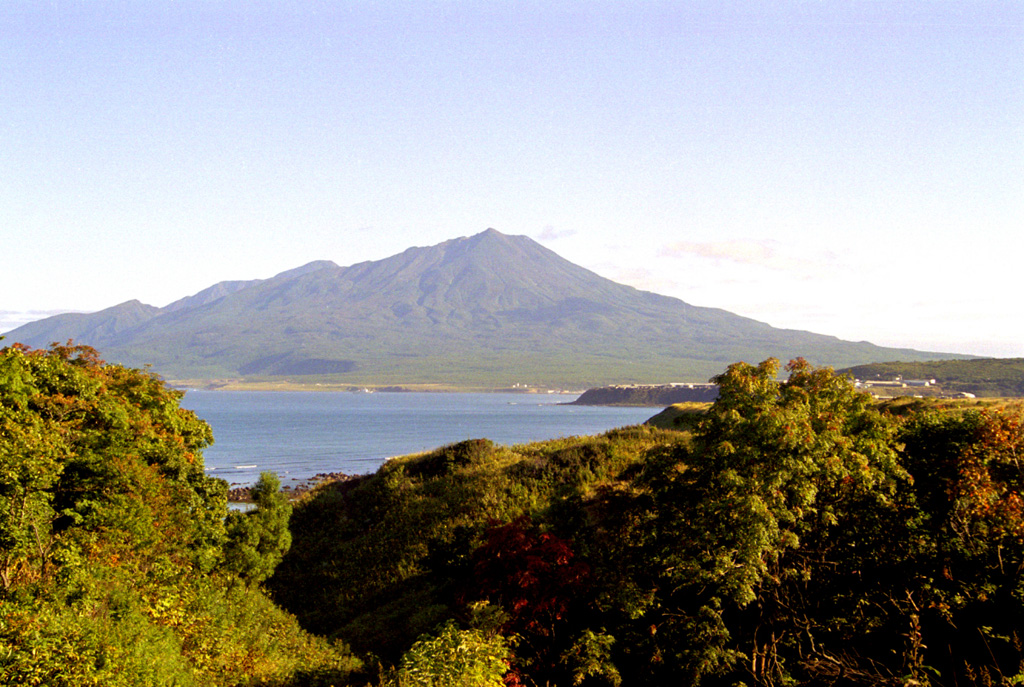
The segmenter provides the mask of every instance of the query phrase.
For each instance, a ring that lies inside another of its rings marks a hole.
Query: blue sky
[[[319,258],[346,265],[492,228],[533,237],[565,258],[617,281],[783,326],[882,344],[1000,356],[1024,356],[1024,312],[1019,289],[1024,232],[1024,2],[451,2],[5,1],[0,12],[0,331],[57,311],[94,311],[135,297],[158,307],[222,280],[263,278]]]

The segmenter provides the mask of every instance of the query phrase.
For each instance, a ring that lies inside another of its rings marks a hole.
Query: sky
[[[1024,2],[781,0],[767,2],[445,1],[5,0],[0,5],[0,331],[62,311],[96,311],[133,298],[160,307],[223,280],[266,278],[317,259],[348,265],[486,230],[529,236],[569,260],[615,281],[790,328],[883,345],[1001,357],[1024,357],[1024,304],[1020,289],[1024,254]]]

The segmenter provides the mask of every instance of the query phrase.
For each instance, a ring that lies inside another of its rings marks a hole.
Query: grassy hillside
[[[905,380],[926,380],[935,379],[945,391],[966,392],[985,397],[1024,397],[1024,358],[1008,359],[945,360],[941,361],[873,363],[848,368],[840,371],[862,380],[889,380],[900,376]]]
[[[292,521],[296,544],[270,583],[276,599],[298,615],[304,626],[318,633],[335,634],[355,647],[395,661],[414,639],[452,616],[458,594],[465,590],[473,575],[472,552],[484,542],[490,524],[511,522],[525,514],[569,516],[580,500],[613,481],[650,451],[665,451],[686,437],[649,428],[633,428],[595,437],[571,438],[513,447],[499,447],[484,439],[464,442],[423,455],[390,460],[374,474],[361,479],[319,487],[313,496],[298,504]]]
[[[695,429],[698,423],[712,403],[708,402],[686,402],[672,404],[648,420],[645,424],[662,429],[672,429],[682,431],[689,431]]]

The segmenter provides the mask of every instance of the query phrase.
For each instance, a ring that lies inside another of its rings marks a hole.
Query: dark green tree
[[[827,575],[829,557],[851,549],[850,537],[874,538],[893,515],[895,493],[907,479],[894,448],[895,424],[877,411],[868,396],[856,391],[849,380],[796,359],[787,366],[788,380],[779,380],[779,362],[770,358],[756,367],[738,362],[716,378],[721,393],[696,429],[693,448],[652,464],[637,483],[646,494],[639,503],[654,512],[636,555],[648,556],[654,570],[648,579],[649,610],[640,618],[653,638],[650,648],[666,671],[693,684],[712,678],[742,679],[761,684],[780,684],[792,679],[798,670],[784,662],[787,654],[810,656],[821,651],[813,599],[806,598],[805,589]]]
[[[268,578],[290,548],[292,538],[288,526],[292,508],[286,496],[280,492],[280,481],[274,473],[264,471],[251,491],[255,509],[249,512],[231,511],[226,518],[227,541],[224,550],[224,567],[249,583],[258,583]]]
[[[905,583],[913,598],[921,660],[936,671],[934,681],[949,684],[1018,684],[1024,680],[1024,426],[1020,412],[951,411],[939,409],[922,411],[909,419],[901,433],[905,465],[914,478],[912,498],[920,510],[914,531],[916,541],[914,566]]]

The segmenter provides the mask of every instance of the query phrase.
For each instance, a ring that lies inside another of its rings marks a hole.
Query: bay
[[[569,436],[598,434],[617,427],[641,423],[656,413],[658,409],[564,405],[579,396],[560,394],[460,393],[259,392],[190,390],[180,404],[211,424],[216,442],[203,452],[208,474],[226,479],[232,486],[253,484],[263,470],[277,473],[284,485],[301,482],[321,473],[367,474],[375,471],[387,458],[425,451],[467,439],[486,438],[504,446]]]

